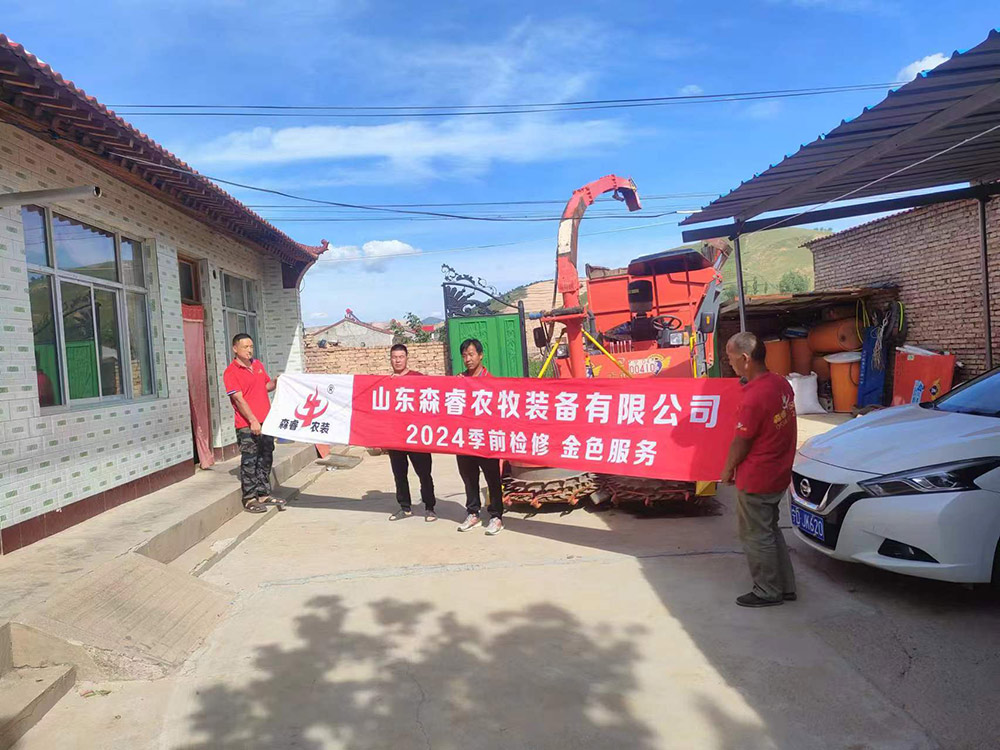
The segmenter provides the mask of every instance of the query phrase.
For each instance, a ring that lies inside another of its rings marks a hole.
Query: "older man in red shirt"
[[[727,343],[726,352],[732,368],[746,383],[737,415],[737,425],[723,474],[723,482],[736,484],[739,532],[754,583],[753,591],[737,598],[736,604],[747,607],[775,606],[796,599],[794,575],[785,539],[778,525],[781,501],[790,482],[796,447],[797,429],[793,390],[785,378],[768,371],[765,363],[766,351],[764,343],[752,333],[745,332],[733,336]]]
[[[273,462],[274,438],[261,433],[261,426],[270,409],[269,393],[275,389],[277,381],[270,378],[261,362],[254,358],[254,342],[249,335],[242,333],[234,336],[232,343],[234,358],[224,372],[224,386],[234,408],[236,433],[241,452],[240,475],[244,507],[248,512],[261,513],[266,511],[265,504],[269,502],[278,505],[280,510],[284,502],[271,497],[270,474]]]

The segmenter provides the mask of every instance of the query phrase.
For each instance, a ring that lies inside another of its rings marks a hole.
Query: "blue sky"
[[[934,3],[898,0],[756,0],[684,2],[523,2],[447,4],[420,0],[185,0],[48,1],[5,8],[3,31],[106,104],[468,105],[663,96],[888,82],[919,60],[928,64],[982,41],[997,20],[993,2]],[[376,119],[127,116],[134,124],[204,174],[326,200],[363,204],[546,200],[563,201],[578,187],[607,173],[633,177],[642,195],[724,192],[884,96],[882,90],[797,99],[487,117]],[[446,221],[329,221],[336,211],[261,207],[256,210],[300,242],[315,244],[325,237],[335,249],[305,277],[302,310],[307,326],[336,321],[349,306],[364,320],[383,320],[412,311],[422,316],[441,313],[441,263],[484,277],[501,290],[552,275],[556,224]],[[621,265],[633,257],[680,244],[675,218],[585,220],[580,245],[581,263]],[[699,207],[705,198],[649,200],[644,213]],[[247,205],[292,204],[273,196],[227,187]],[[443,250],[502,243],[504,247],[457,252]]]

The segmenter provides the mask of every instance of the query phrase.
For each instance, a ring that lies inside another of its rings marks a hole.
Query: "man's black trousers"
[[[464,483],[466,495],[466,509],[468,514],[478,516],[482,506],[480,494],[480,486],[479,475],[481,471],[488,488],[489,500],[488,511],[491,518],[501,518],[504,510],[500,472],[500,463],[498,459],[484,458],[473,456],[457,455],[457,460],[459,472]]]
[[[389,455],[396,491],[396,499],[403,510],[411,511],[411,497],[408,478],[408,461],[412,464],[420,482],[421,499],[426,511],[433,510],[435,506],[434,486],[431,471],[432,462],[430,454],[426,453],[395,451],[390,450]]]

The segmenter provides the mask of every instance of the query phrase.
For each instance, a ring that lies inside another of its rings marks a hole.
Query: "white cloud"
[[[384,273],[387,269],[387,261],[395,256],[419,253],[419,249],[399,240],[371,240],[360,246],[355,245],[345,246],[330,246],[320,259],[320,267],[326,261],[359,261],[366,272],[373,273]]]
[[[900,4],[894,0],[767,0],[772,4],[785,4],[801,8],[826,10],[853,13],[870,13],[882,15],[897,15],[900,11]]]
[[[421,40],[409,45],[398,39],[368,39],[361,42],[368,60],[366,76],[392,77],[395,87],[405,86],[406,100],[430,98],[439,103],[483,104],[566,101],[581,96],[600,73],[599,69],[582,68],[578,63],[581,48],[596,57],[615,47],[615,31],[588,18],[566,16],[539,22],[528,18],[501,32],[492,40],[480,42],[427,42]],[[382,63],[373,68],[371,64],[376,57]]]
[[[705,91],[699,86],[695,84],[690,84],[683,87],[679,90],[678,94],[682,96],[701,96]]]
[[[781,102],[771,100],[758,102],[750,105],[746,108],[745,115],[747,118],[755,120],[768,120],[773,119],[781,113],[782,109]]]
[[[307,317],[311,320],[316,320],[328,318],[328,313],[324,312],[314,312]]]
[[[376,124],[320,124],[292,127],[264,127],[234,131],[210,141],[171,145],[173,150],[201,168],[269,166],[309,162],[326,164],[311,175],[330,186],[425,182],[435,179],[466,179],[482,177],[496,164],[551,163],[615,147],[636,134],[615,118],[581,119],[588,115],[540,114],[392,120]],[[556,23],[526,20],[484,42],[434,42],[362,36],[339,40],[348,75],[359,60],[364,60],[364,77],[372,105],[405,101],[425,104],[472,105],[532,102],[561,102],[594,97],[594,80],[602,74],[600,68],[582,70],[577,63],[581,47],[597,57],[618,42],[613,31],[586,19],[563,18]]]
[[[911,63],[903,68],[897,73],[896,80],[901,81],[909,81],[915,79],[920,72],[930,70],[947,61],[949,57],[942,53],[934,53]]]
[[[542,115],[527,118],[493,118],[474,121],[470,119],[442,122],[410,121],[368,126],[323,125],[281,128],[259,127],[250,130],[233,132],[185,152],[190,161],[202,166],[217,165],[241,167],[309,162],[355,162],[347,172],[358,172],[356,160],[374,161],[376,169],[388,168],[402,177],[424,180],[444,176],[475,176],[483,174],[496,162],[520,164],[576,158],[585,152],[610,147],[625,140],[626,128],[614,120],[564,122]],[[330,177],[337,179],[343,176],[334,172]]]

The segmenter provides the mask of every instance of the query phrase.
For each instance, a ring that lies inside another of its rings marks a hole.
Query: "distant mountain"
[[[741,250],[746,291],[747,295],[778,293],[781,278],[791,270],[800,274],[807,280],[807,291],[813,291],[814,277],[811,252],[802,246],[805,242],[832,234],[831,230],[799,228],[779,228],[749,235],[741,239]],[[547,280],[517,286],[505,293],[502,297],[514,305],[519,299],[525,302],[526,311],[530,312],[550,309],[551,305],[553,281]],[[724,283],[731,296],[735,296],[736,272],[735,260],[731,255],[723,269]],[[491,306],[496,312],[510,312],[494,301]],[[619,266],[624,268],[632,258],[624,255],[620,259]],[[701,243],[693,243],[670,249],[699,247]],[[586,279],[582,279],[582,297],[586,301]]]
[[[805,242],[832,234],[831,230],[797,228],[780,228],[752,234],[741,238],[741,252],[746,293],[750,295],[757,294],[778,293],[781,279],[788,271],[796,271],[808,280],[808,292],[813,290],[814,278],[811,252],[802,246]],[[731,255],[723,270],[724,284],[734,290],[736,282],[736,265],[735,260]],[[693,243],[682,247],[696,247],[699,243]]]
[[[425,325],[437,325],[440,323],[444,322],[442,318],[433,316],[425,317],[421,322]]]

